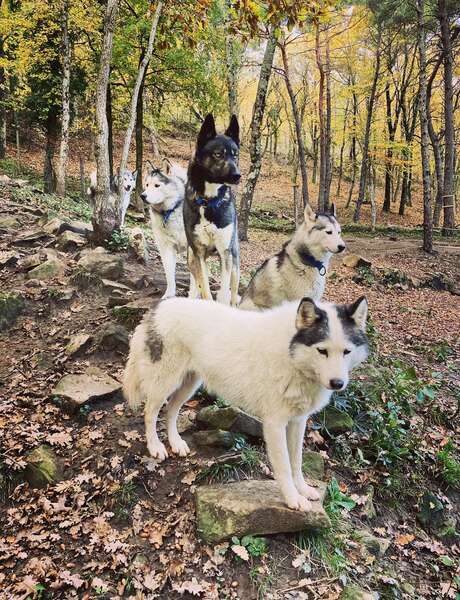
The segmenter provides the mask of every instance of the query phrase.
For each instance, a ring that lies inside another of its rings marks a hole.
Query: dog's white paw
[[[147,445],[150,455],[161,462],[168,458],[168,453],[166,448],[164,444],[158,440],[158,441],[152,443],[148,443]]]
[[[172,452],[182,457],[183,457],[187,456],[190,452],[190,450],[187,444],[182,438],[178,437],[177,439],[171,440],[170,439],[170,444]]]
[[[301,495],[310,500],[319,500],[320,495],[317,489],[309,485],[304,481],[296,481],[295,483],[297,490]]]
[[[230,305],[231,298],[231,294],[230,291],[224,290],[219,290],[217,294],[216,298],[218,302],[223,304]]]
[[[285,498],[287,506],[291,509],[303,511],[307,511],[311,509],[311,503],[307,498],[296,491],[286,496]]]

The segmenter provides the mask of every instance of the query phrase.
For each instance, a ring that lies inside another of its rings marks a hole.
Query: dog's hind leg
[[[239,287],[240,275],[239,256],[232,256],[232,266],[230,283],[231,299],[231,306],[237,306],[239,302],[239,297],[238,293]]]
[[[293,480],[287,443],[286,428],[287,423],[276,421],[264,421],[263,427],[264,437],[267,447],[268,454],[273,470],[275,479],[280,487],[282,493],[288,507],[294,509],[306,511],[310,508],[310,502],[302,495],[298,491]]]
[[[176,260],[176,252],[173,246],[164,243],[162,244],[158,244],[161,258],[166,277],[167,287],[162,299],[173,297],[176,295],[176,284],[175,280]]]
[[[189,268],[194,278],[200,294],[201,298],[207,300],[213,300],[209,284],[205,256],[197,256],[189,247],[188,256],[188,262]]]
[[[226,249],[220,254],[221,272],[221,282],[220,289],[217,295],[217,301],[223,304],[229,305],[231,298],[230,289],[231,273],[232,263],[232,259],[231,250]]]
[[[305,416],[292,419],[288,424],[287,431],[287,441],[293,480],[297,491],[303,496],[311,500],[316,500],[320,498],[317,490],[305,482],[302,470],[302,457],[303,443],[307,419]]]
[[[195,373],[189,371],[185,376],[180,387],[173,393],[168,402],[167,409],[167,427],[169,444],[173,453],[182,456],[186,456],[190,451],[188,445],[181,437],[177,429],[177,418],[181,407],[195,392],[200,386],[202,382],[199,376]]]

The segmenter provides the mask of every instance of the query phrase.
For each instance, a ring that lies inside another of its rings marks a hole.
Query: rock
[[[27,465],[24,474],[24,478],[32,488],[44,488],[49,484],[53,484],[62,480],[63,476],[62,466],[61,462],[50,447],[46,445],[41,445],[35,449],[26,457]]]
[[[131,288],[126,285],[119,282],[110,280],[108,279],[102,278],[101,281],[103,287],[110,291],[114,290],[127,291],[125,292],[135,293],[133,292],[132,292]]]
[[[28,272],[26,278],[31,279],[45,280],[63,276],[66,266],[64,262],[57,258],[49,258],[44,262],[34,268]]]
[[[312,508],[306,512],[291,510],[285,504],[277,483],[271,480],[264,481],[245,481],[221,485],[214,485],[197,487],[195,496],[197,516],[197,525],[198,533],[203,540],[208,543],[215,543],[236,536],[267,534],[301,531],[307,529],[322,529],[330,527],[330,521],[322,505],[326,490],[326,484],[318,482],[321,500],[311,502]]]
[[[338,409],[334,405],[330,405],[317,414],[317,420],[331,433],[341,433],[352,430],[354,423],[352,418],[346,413]]]
[[[134,256],[141,262],[145,264],[148,260],[148,256],[147,245],[145,237],[143,230],[139,227],[135,227],[128,230],[128,235],[129,239],[130,247],[133,252]]]
[[[13,266],[17,264],[20,258],[20,254],[13,252],[15,251],[1,251],[0,254],[0,268],[6,267],[9,266]]]
[[[23,231],[19,236],[18,235],[12,243],[14,245],[22,245],[26,246],[30,244],[34,244],[35,242],[39,242],[43,243],[44,239],[50,239],[50,235],[40,229],[31,229]]]
[[[216,447],[233,448],[236,442],[240,440],[242,436],[238,434],[227,431],[217,429],[215,430],[210,430],[194,432],[192,437],[195,444],[199,446],[209,446]]]
[[[14,323],[19,315],[22,311],[24,306],[24,298],[17,292],[8,292],[4,293],[0,293],[0,331],[4,331]]]
[[[122,258],[113,254],[110,254],[102,248],[96,248],[96,249],[85,252],[81,257],[77,264],[80,267],[91,273],[103,278],[112,279],[118,279],[123,275],[124,265]]]
[[[93,232],[93,227],[91,222],[89,222],[78,220],[70,221],[64,225],[64,230],[68,229],[73,231],[77,230],[79,234],[87,236]]]
[[[75,250],[83,246],[87,243],[86,239],[82,236],[78,234],[71,231],[64,231],[60,236],[57,242],[57,246],[60,250],[67,251]]]
[[[324,457],[318,452],[308,450],[303,453],[303,471],[306,476],[319,480],[323,478],[325,471],[325,464]]]
[[[148,287],[151,283],[149,279],[145,274],[141,275],[137,273],[128,273],[124,276],[123,280],[130,288],[135,289],[142,289]]]
[[[72,299],[75,294],[75,288],[69,287],[64,287],[59,289],[59,296],[56,301],[67,301]]]
[[[355,535],[358,541],[362,542],[368,551],[370,553],[378,557],[384,556],[389,547],[391,542],[389,539],[377,537],[372,534],[365,529],[355,531]]]
[[[48,234],[55,235],[59,234],[63,231],[63,227],[65,223],[61,218],[55,217],[50,220],[46,221],[42,226],[42,230]]]
[[[262,422],[256,418],[251,416],[239,409],[233,406],[222,408],[215,406],[209,406],[200,410],[197,415],[197,421],[211,428],[243,433],[255,437],[263,438]]]
[[[122,325],[114,323],[109,323],[102,326],[97,332],[95,340],[96,345],[104,350],[110,351],[117,350],[125,353],[129,348],[129,338],[128,331]]]
[[[72,411],[76,410],[82,405],[92,400],[108,399],[118,392],[121,388],[120,384],[100,369],[96,367],[89,367],[85,373],[81,374],[70,374],[63,377],[52,391],[52,395],[59,397],[64,400],[68,409]]]
[[[92,338],[89,334],[82,333],[74,336],[71,338],[65,349],[65,355],[72,356],[87,348]]]
[[[111,308],[127,305],[130,301],[128,297],[127,299],[122,292],[118,290],[114,290],[110,296],[108,297],[107,304],[108,307]]]
[[[41,264],[46,258],[46,254],[43,252],[39,252],[31,255],[26,256],[18,261],[18,268],[22,271],[28,271]]]
[[[147,299],[143,298],[129,303],[122,306],[116,306],[112,308],[112,313],[118,322],[125,325],[129,330],[133,330],[141,321],[145,313],[158,304],[159,299]]]
[[[10,216],[0,216],[0,229],[8,230],[9,229],[18,227],[20,224],[17,218]]]
[[[371,485],[366,488],[365,493],[367,497],[365,503],[361,506],[360,511],[360,516],[367,519],[368,521],[372,521],[377,516],[373,501],[374,495],[374,487]]]
[[[373,264],[368,260],[356,254],[346,254],[341,261],[343,265],[350,268],[369,267]]]
[[[430,491],[426,491],[423,495],[421,500],[418,517],[419,520],[428,531],[439,531],[446,528],[449,525],[450,521],[447,509],[438,497]]]
[[[178,416],[177,421],[177,428],[179,433],[181,434],[191,428],[195,423],[196,416],[196,412],[192,410],[181,410]]]
[[[378,600],[379,596],[378,592],[370,592],[358,587],[354,585],[348,585],[343,589],[341,594],[338,600]]]

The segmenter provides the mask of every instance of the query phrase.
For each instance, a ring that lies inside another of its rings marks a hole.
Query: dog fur
[[[216,251],[219,256],[221,265],[221,283],[217,298],[220,303],[236,305],[238,301],[239,271],[239,249],[237,217],[233,192],[230,185],[238,183],[241,177],[238,165],[239,141],[239,127],[236,115],[232,116],[230,123],[224,135],[217,135],[213,116],[209,114],[205,119],[198,136],[195,155],[189,166],[184,206],[184,224],[188,247],[188,263],[200,297],[208,300],[212,300],[206,263],[208,256]]]
[[[316,490],[307,485],[302,474],[302,446],[307,418],[328,404],[333,390],[343,390],[348,383],[350,371],[367,357],[367,339],[365,333],[367,314],[367,301],[362,297],[350,306],[315,302],[308,298],[265,311],[244,311],[217,303],[190,299],[175,298],[164,301],[146,315],[134,333],[124,377],[124,394],[133,409],[145,403],[145,421],[148,450],[153,457],[163,461],[169,454],[157,435],[157,419],[162,405],[168,400],[166,421],[169,443],[173,453],[186,456],[190,449],[178,433],[176,421],[181,406],[190,398],[203,382],[208,389],[262,420],[265,440],[274,475],[290,508],[304,510],[309,509],[309,500],[318,497]]]
[[[123,194],[121,206],[121,223],[120,227],[123,229],[127,210],[129,206],[132,192],[135,189],[137,176],[137,170],[133,172],[127,169],[125,170],[122,178]],[[97,173],[95,169],[90,175],[90,186],[86,189],[91,203],[94,203],[96,193],[97,181]],[[120,176],[118,174],[110,178],[110,190],[112,195],[117,195],[119,192],[119,186]]]
[[[293,237],[285,244],[280,252],[263,263],[261,267],[256,271],[243,295],[239,308],[246,310],[254,310],[274,307],[285,301],[292,301],[307,296],[316,301],[320,300],[324,292],[327,268],[332,254],[341,253],[345,248],[345,244],[341,236],[341,228],[336,218],[334,204],[330,213],[315,213],[308,205],[304,210],[304,221],[296,231]]]
[[[163,168],[151,167],[144,179],[141,197],[148,207],[153,235],[160,254],[167,282],[167,288],[162,298],[174,297],[176,293],[175,271],[178,253],[186,252],[187,242],[184,228],[183,213],[183,205],[187,175],[185,169],[166,160]],[[193,277],[191,277],[191,292],[195,294]]]

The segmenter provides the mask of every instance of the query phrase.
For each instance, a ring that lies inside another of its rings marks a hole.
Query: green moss
[[[17,293],[12,292],[10,293],[4,293],[0,294],[0,332],[6,329],[14,323],[18,315],[22,312],[24,305],[24,301],[21,295]]]

